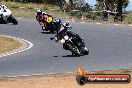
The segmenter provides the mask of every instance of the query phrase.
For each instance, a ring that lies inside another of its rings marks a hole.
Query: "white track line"
[[[83,24],[83,23],[87,23],[85,22],[81,21],[83,22],[79,22]]]
[[[113,24],[116,25],[120,25],[118,24]]]
[[[68,20],[66,21],[64,22],[71,22]]]
[[[128,25],[128,26],[132,26],[132,25]]]
[[[100,24],[102,23],[96,22],[96,24]]]
[[[16,18],[20,20],[23,18],[18,17],[20,18]]]
[[[2,57],[14,54],[22,52],[27,50],[33,47],[33,44],[30,42],[24,39],[14,37],[5,35],[0,35],[3,36],[15,39],[16,40],[24,41],[25,42],[28,44],[28,47],[24,48],[24,49],[12,52],[9,52],[8,54],[8,52],[0,55],[0,57]]]
[[[0,76],[0,77],[11,78],[24,77],[39,76],[52,75],[65,74],[75,74],[75,72],[65,72],[61,73],[53,73],[41,74],[36,74],[26,75],[22,75],[10,76],[11,75],[7,76]]]

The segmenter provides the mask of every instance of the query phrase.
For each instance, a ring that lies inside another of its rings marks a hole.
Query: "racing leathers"
[[[53,17],[52,16],[44,12],[40,12],[38,13],[37,14],[36,19],[39,23],[42,28],[43,31],[47,29],[48,29],[49,25],[50,27],[50,21],[48,24],[47,20],[49,17]]]

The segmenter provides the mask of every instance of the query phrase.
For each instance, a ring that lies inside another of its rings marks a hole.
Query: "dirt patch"
[[[23,39],[10,36],[2,35],[0,35],[1,38],[2,36],[2,39],[0,39],[0,58],[4,56],[6,56],[18,53],[19,51],[19,53],[29,49],[33,47],[33,44],[32,43],[28,41]]]
[[[15,49],[19,49],[17,48],[21,47],[22,44],[18,41],[13,39],[13,38],[6,37],[4,36],[0,36],[0,54],[11,51]]]

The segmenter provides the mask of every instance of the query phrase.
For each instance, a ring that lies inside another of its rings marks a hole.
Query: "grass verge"
[[[68,14],[64,13],[63,11],[59,10],[59,6],[55,5],[46,4],[42,3],[44,4],[32,3],[25,3],[17,2],[13,2],[7,1],[9,2],[1,1],[0,4],[4,4],[10,8],[12,12],[15,17],[30,18],[35,18],[36,14],[36,8],[40,8],[41,10],[46,12],[56,17],[57,18],[64,18],[68,17]]]
[[[131,13],[127,14],[127,15],[125,19],[125,22],[129,23],[127,24],[132,24],[132,13]]]
[[[22,44],[18,41],[11,38],[6,37],[4,36],[0,36],[0,54],[11,51],[15,49],[18,49]]]
[[[59,6],[55,5],[48,4],[42,3],[44,4],[32,3],[28,3],[14,2],[6,1],[8,2],[2,1],[0,1],[0,4],[4,4],[10,8],[12,12],[15,17],[28,18],[35,18],[36,16],[35,9],[38,8],[39,8],[46,12],[50,14],[54,17],[59,18],[67,19],[72,20],[70,19],[74,18],[74,20],[79,20],[84,21],[86,19],[87,19],[86,21],[98,21],[104,23],[116,23],[118,22],[114,22],[114,20],[112,16],[109,17],[109,21],[105,22],[107,21],[103,21],[101,15],[102,17],[102,15],[93,14],[94,15],[90,18],[89,18],[85,15],[90,13],[86,12],[82,12],[74,13],[74,15],[73,15],[70,13],[66,13],[60,10]],[[128,13],[130,14],[126,14],[123,22],[118,21],[120,22],[117,23],[128,24],[132,24],[132,13]],[[84,18],[85,19],[82,19],[82,14]]]

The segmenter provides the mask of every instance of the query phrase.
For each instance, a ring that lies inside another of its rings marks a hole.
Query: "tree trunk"
[[[118,16],[120,16],[121,17],[121,21],[122,21],[122,8],[123,4],[122,0],[118,0],[117,8]]]
[[[106,0],[104,0],[105,6],[105,10],[109,10],[108,3],[108,1]]]

